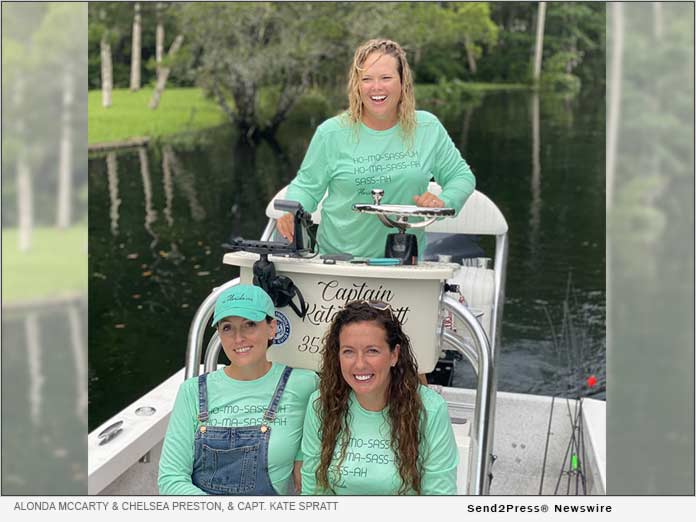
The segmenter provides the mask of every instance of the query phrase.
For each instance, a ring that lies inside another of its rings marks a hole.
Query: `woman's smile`
[[[343,377],[354,392],[359,403],[366,409],[376,411],[383,409],[386,404],[387,391],[391,380],[391,367],[395,365],[398,359],[399,349],[398,344],[392,352],[387,342],[384,329],[373,321],[365,321],[348,324],[342,329],[339,338],[339,360]]]
[[[401,96],[401,82],[397,60],[392,56],[373,51],[366,59],[360,80],[359,89],[363,107],[363,124],[375,130],[385,130],[395,125],[398,120],[398,107]]]
[[[219,322],[218,329],[223,349],[231,364],[227,367],[226,372],[231,377],[244,380],[257,378],[265,374],[270,364],[267,360],[266,355],[269,339],[273,339],[275,332],[275,321],[268,322],[264,320],[259,322],[249,320],[242,317],[226,317]]]

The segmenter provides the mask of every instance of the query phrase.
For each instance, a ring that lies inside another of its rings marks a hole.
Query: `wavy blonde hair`
[[[351,437],[349,405],[350,387],[342,376],[339,357],[340,342],[339,337],[343,328],[351,324],[365,322],[375,323],[384,330],[387,343],[392,353],[398,344],[400,348],[396,365],[390,368],[390,380],[387,391],[388,412],[387,416],[391,432],[390,445],[401,480],[398,494],[404,494],[411,490],[418,494],[422,492],[423,458],[419,451],[421,442],[424,438],[425,410],[418,391],[420,386],[414,357],[409,338],[391,312],[378,310],[368,303],[354,301],[346,305],[334,318],[323,340],[324,348],[320,373],[319,396],[311,407],[315,408],[321,423],[320,431],[321,441],[320,461],[315,473],[317,483],[321,489],[334,491],[333,485],[340,480],[340,470],[347,455],[348,444]],[[338,457],[334,478],[329,470],[338,449]]]
[[[368,56],[374,52],[394,57],[397,62],[397,68],[401,83],[401,94],[399,103],[397,107],[398,119],[404,139],[410,148],[412,144],[416,126],[414,86],[412,73],[407,60],[406,53],[400,45],[392,40],[382,39],[373,39],[364,43],[356,49],[349,74],[347,90],[349,105],[346,115],[350,123],[356,127],[362,121],[363,111],[363,105],[360,95],[360,78],[364,68],[364,64]]]

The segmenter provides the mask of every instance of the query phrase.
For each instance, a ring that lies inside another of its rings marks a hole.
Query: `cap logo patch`
[[[232,303],[238,301],[244,301],[253,302],[252,298],[244,294],[240,295],[228,295],[224,301],[226,303]]]

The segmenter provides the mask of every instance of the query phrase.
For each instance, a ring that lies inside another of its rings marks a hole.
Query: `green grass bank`
[[[114,89],[112,96],[112,106],[108,108],[101,107],[101,91],[93,90],[88,93],[88,144],[113,142],[135,137],[145,137],[154,138],[212,127],[228,122],[225,115],[215,102],[204,98],[202,90],[198,88],[174,88],[165,90],[159,108],[153,111],[149,109],[148,105],[153,89],[148,87],[135,92],[125,89]],[[439,100],[443,102],[465,96],[480,96],[487,91],[528,89],[529,86],[522,84],[499,84],[466,82],[456,80],[437,84],[417,84],[415,88],[417,100]],[[303,107],[302,101],[306,101],[310,107],[325,107],[327,103],[326,96],[316,89],[307,93],[297,106]],[[261,92],[261,113],[268,112],[274,98],[271,94],[272,89]]]
[[[118,141],[137,136],[146,136],[154,138],[186,131],[193,131],[218,125],[226,121],[225,115],[213,101],[204,98],[202,90],[198,88],[179,88],[165,89],[158,108],[152,111],[148,106],[152,93],[152,88],[146,87],[134,93],[127,89],[113,89],[111,107],[105,109],[101,104],[101,91],[95,90],[88,92],[88,144]]]
[[[51,228],[34,228],[31,237],[31,248],[26,252],[20,252],[18,248],[18,229],[2,229],[2,301],[4,305],[20,302],[55,298],[70,294],[86,293],[88,277],[87,247],[88,235],[87,227],[83,225],[65,229]]]

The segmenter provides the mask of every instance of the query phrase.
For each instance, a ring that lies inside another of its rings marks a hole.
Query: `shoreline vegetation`
[[[113,90],[111,107],[105,109],[101,105],[101,90],[92,90],[88,92],[88,143],[90,152],[121,146],[140,145],[147,143],[150,139],[154,139],[186,132],[203,130],[228,123],[226,116],[215,102],[204,97],[202,88],[172,88],[165,91],[158,109],[152,110],[147,108],[152,89],[145,87],[135,93],[125,88]],[[416,96],[418,100],[437,100],[443,97],[449,98],[454,93],[482,93],[488,91],[530,89],[528,85],[520,84],[482,83],[456,81],[439,84],[416,84]],[[309,90],[297,105],[301,106],[304,98],[322,96],[321,91]]]

